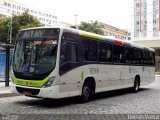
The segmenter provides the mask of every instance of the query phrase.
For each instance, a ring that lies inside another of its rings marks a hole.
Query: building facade
[[[28,13],[34,16],[40,20],[40,22],[46,26],[53,26],[57,24],[57,16],[51,12],[47,12],[33,7],[25,5],[26,4],[19,3],[12,0],[0,0],[0,17],[8,17],[12,15],[19,15],[23,13],[23,12],[27,10],[30,12]]]
[[[124,40],[131,40],[131,35],[129,31],[118,28],[104,23],[102,23],[104,26],[104,34],[105,36],[109,36],[113,37],[117,39]]]
[[[132,41],[145,46],[154,48],[155,49],[156,67],[156,71],[160,71],[160,0],[134,0],[134,4],[133,21],[132,40]]]

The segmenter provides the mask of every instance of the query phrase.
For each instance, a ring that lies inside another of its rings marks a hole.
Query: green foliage
[[[24,13],[18,16],[17,15],[13,15],[12,18],[12,42],[14,45],[16,38],[16,36],[19,30],[33,27],[38,27],[42,26],[42,25],[38,19],[28,13],[28,11],[25,11]],[[11,18],[0,18],[0,42],[4,42],[5,43],[10,42],[8,41],[9,39],[9,33],[11,26]]]
[[[81,22],[81,24],[77,27],[81,30],[88,31],[89,32],[96,33],[102,35],[104,35],[104,30],[103,32],[104,26],[104,25],[96,20],[94,23],[94,21],[86,22]]]
[[[5,42],[5,41],[7,38],[8,32],[8,28],[6,27],[8,24],[8,19],[2,18],[0,20],[0,42]]]

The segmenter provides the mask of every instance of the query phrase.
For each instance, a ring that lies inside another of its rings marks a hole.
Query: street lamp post
[[[77,28],[77,20],[78,14],[74,15],[75,17],[75,25]]]
[[[12,44],[11,43],[12,39],[12,15],[10,15],[11,19],[11,21],[7,24],[8,30],[8,34],[7,41],[10,41],[6,43]]]
[[[11,45],[12,37],[12,10],[11,12],[11,17],[10,30],[10,42],[9,42]]]
[[[6,63],[5,76],[5,86],[8,87],[9,85],[9,80],[10,68],[9,64],[10,66],[10,47],[12,36],[12,15],[11,18],[11,22],[9,22],[7,26],[8,28],[8,38],[6,44]],[[9,45],[8,43],[9,40]]]

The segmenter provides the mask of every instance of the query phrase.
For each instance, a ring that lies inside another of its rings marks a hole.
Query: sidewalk
[[[16,93],[12,93],[10,87],[11,86],[7,87],[5,86],[5,82],[0,82],[0,98],[5,97],[17,96],[21,94]]]

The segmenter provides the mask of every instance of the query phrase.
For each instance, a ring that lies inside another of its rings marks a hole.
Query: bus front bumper
[[[57,95],[60,95],[58,94],[59,90],[59,85],[55,85],[50,87],[44,88],[29,87],[23,86],[18,85],[11,83],[11,91],[15,93],[20,93],[25,95],[26,96],[36,97],[47,98],[54,98],[52,99],[61,98]]]

